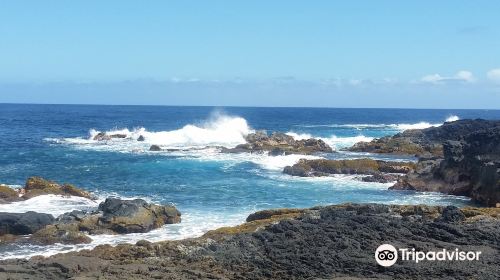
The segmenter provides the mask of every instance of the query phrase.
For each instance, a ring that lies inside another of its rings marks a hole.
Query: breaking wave
[[[326,143],[333,148],[337,150],[343,148],[349,147],[353,145],[358,142],[368,142],[374,139],[373,137],[369,137],[362,135],[355,136],[341,137],[334,135],[327,137],[317,137],[310,135],[312,134],[303,133],[287,132],[286,134],[291,136],[297,140],[313,138],[318,138],[322,140]]]
[[[298,125],[301,127],[305,127],[312,128],[316,127],[337,128],[349,128],[359,130],[387,130],[402,131],[410,129],[423,129],[431,127],[437,127],[442,125],[444,123],[432,123],[423,121],[416,123],[384,124],[332,124],[310,125]],[[451,115],[446,118],[444,122],[451,122],[456,121],[460,119],[457,115]]]

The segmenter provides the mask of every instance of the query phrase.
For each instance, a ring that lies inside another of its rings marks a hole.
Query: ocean
[[[388,160],[413,161],[414,157],[376,155],[341,151],[357,142],[394,134],[406,129],[438,126],[447,121],[469,118],[500,119],[500,110],[446,110],[378,109],[292,108],[209,107],[131,106],[45,105],[0,104],[0,183],[15,187],[21,187],[29,176],[39,176],[62,183],[71,183],[95,194],[100,200],[94,201],[73,197],[41,196],[26,201],[0,205],[0,212],[25,212],[30,210],[58,215],[75,209],[92,210],[107,197],[142,198],[151,202],[174,205],[182,212],[182,222],[142,234],[92,236],[92,244],[39,246],[13,244],[0,246],[0,259],[41,255],[91,248],[100,244],[133,243],[143,238],[152,241],[180,239],[199,236],[211,229],[243,223],[249,213],[264,209],[286,207],[307,207],[348,202],[367,202],[401,204],[463,205],[472,204],[468,198],[431,193],[386,190],[391,184],[361,182],[351,175],[317,178],[300,178],[282,174],[283,167],[293,164],[301,158],[355,158],[370,157]],[[261,154],[224,154],[219,152],[220,146],[231,147],[244,142],[244,136],[256,130],[277,131],[288,133],[298,139],[312,137],[321,138],[339,152],[333,154],[272,156]],[[96,133],[106,131],[126,134],[127,138],[101,142],[91,140]],[[149,148],[154,143],[172,150],[150,153]],[[135,141],[141,134],[147,141]]]

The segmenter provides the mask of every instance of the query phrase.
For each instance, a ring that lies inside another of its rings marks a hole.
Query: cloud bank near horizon
[[[113,82],[70,82],[32,83],[0,83],[0,103],[84,104],[150,105],[241,106],[327,107],[402,108],[443,108],[500,109],[500,68],[490,69],[483,77],[466,70],[462,70],[453,75],[432,74],[413,81],[403,81],[389,78],[380,80],[360,79],[326,79],[314,81],[297,79],[293,77],[284,77],[256,80],[239,78],[224,80],[205,80],[197,78],[172,78],[164,81],[144,80]]]

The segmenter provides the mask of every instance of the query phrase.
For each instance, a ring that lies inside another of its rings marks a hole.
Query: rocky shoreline
[[[181,213],[173,206],[167,206],[151,204],[141,199],[127,200],[110,197],[98,205],[97,210],[89,212],[76,210],[54,217],[49,214],[38,213],[32,211],[24,213],[6,213],[0,212],[0,244],[21,242],[38,245],[45,245],[57,243],[68,244],[90,243],[92,240],[91,235],[98,234],[115,234],[144,233],[167,224],[181,223]],[[71,185],[60,185],[54,182],[38,177],[32,177],[27,180],[25,187],[16,191],[6,186],[1,193],[6,200],[12,202],[21,199],[28,199],[32,197],[24,198],[35,190],[37,195],[51,194],[81,196],[88,199],[94,199],[89,193]],[[25,235],[31,235],[27,238],[20,238]],[[64,186],[71,186],[70,188]]]
[[[368,182],[396,182],[390,189],[398,190],[429,191],[468,196],[478,203],[492,208],[410,205],[346,204],[316,207],[305,209],[272,209],[253,213],[239,226],[215,229],[198,238],[152,243],[143,239],[135,244],[101,245],[93,249],[44,257],[0,261],[0,279],[293,279],[490,279],[498,279],[500,269],[500,121],[462,120],[422,130],[409,130],[393,136],[355,144],[349,151],[397,154],[411,154],[417,156],[418,162],[400,162],[369,159],[302,159],[292,166],[286,166],[282,172],[294,176],[309,177],[342,174],[359,175],[359,179]],[[181,222],[181,214],[175,207],[151,204],[141,199],[129,200],[108,197],[94,212],[74,211],[55,217],[35,212],[19,213],[0,213],[0,243],[24,242],[40,245],[59,243],[66,244],[89,243],[93,234],[116,234],[143,233],[165,225]],[[246,136],[247,143],[231,148],[221,148],[222,153],[267,153],[271,156],[294,154],[310,154],[333,153],[333,149],[319,139],[296,140],[291,136],[281,133],[257,132]],[[481,258],[474,261],[443,261],[418,263],[400,260],[393,266],[385,268],[376,263],[374,253],[378,245],[389,243],[399,248],[422,250],[456,249],[482,252]],[[0,203],[10,203],[48,194],[94,198],[91,194],[72,185],[60,184],[37,177],[31,177],[20,190],[0,185]],[[125,138],[120,135],[97,134],[95,141],[107,141],[113,138]],[[163,151],[160,146],[152,145],[151,151]]]
[[[363,204],[344,204],[306,209],[289,209],[257,212],[249,217],[248,222],[236,227],[223,228],[209,232],[200,238],[153,243],[141,241],[134,245],[125,244],[114,247],[107,245],[99,246],[94,249],[55,255],[47,258],[37,257],[27,260],[23,259],[0,261],[0,279],[228,279],[394,279],[497,279],[500,274],[500,208],[465,208],[429,206],[406,206]],[[375,248],[384,243],[390,243],[397,247],[421,250],[455,249],[475,251],[482,251],[481,258],[474,261],[427,261],[418,263],[400,260],[387,269],[376,264],[374,257]]]
[[[348,174],[367,175],[359,178],[364,181],[385,183],[397,182],[388,189],[434,192],[472,197],[473,201],[482,205],[492,207],[500,207],[500,121],[478,120],[462,120],[446,123],[441,126],[422,129],[408,130],[393,136],[389,136],[367,142],[360,142],[348,149],[348,151],[393,154],[414,154],[418,159],[417,163],[378,161],[370,159],[338,160],[310,160],[302,159],[294,165],[285,167],[283,172],[290,175],[306,177],[315,176],[329,176],[333,174]],[[398,173],[403,175],[394,175]]]

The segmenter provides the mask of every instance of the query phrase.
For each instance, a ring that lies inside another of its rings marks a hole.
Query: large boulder
[[[24,213],[8,213],[0,212],[0,235],[10,234],[13,235],[22,235],[31,234],[48,225],[54,223],[55,220],[53,216],[49,214],[39,213],[31,211]]]
[[[102,211],[102,215],[98,220],[98,225],[101,227],[107,228],[117,233],[147,232],[153,229],[158,228],[166,224],[179,223],[181,214],[174,206],[162,206],[148,203],[141,199],[127,200],[123,200],[116,198],[108,198],[98,206],[99,211]]]
[[[160,146],[158,145],[151,145],[149,149],[149,151],[160,151],[162,150]]]

